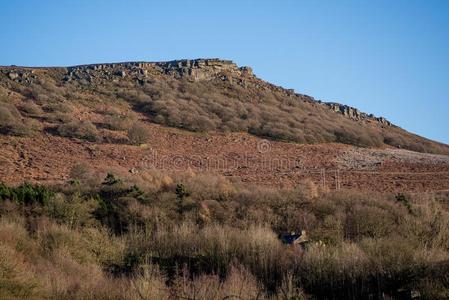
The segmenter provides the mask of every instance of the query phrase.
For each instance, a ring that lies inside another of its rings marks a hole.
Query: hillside
[[[266,82],[256,77],[249,67],[238,67],[231,62],[214,59],[155,63],[140,62],[91,65],[57,68],[0,67],[0,299],[194,299],[447,299],[449,290],[449,147],[409,133],[386,120],[338,103],[325,103]]]
[[[139,62],[86,65],[63,68],[0,67],[0,109],[1,119],[0,130],[2,134],[24,136],[42,132],[65,136],[74,133],[79,137],[112,143],[127,143],[126,138],[117,133],[134,123],[134,119],[144,115],[145,121],[200,132],[246,132],[259,137],[305,144],[340,143],[364,147],[393,147],[428,153],[449,154],[449,146],[432,141],[407,132],[383,118],[363,113],[354,108],[335,103],[325,103],[274,85],[257,78],[249,67],[239,67],[230,61],[214,59],[198,59],[155,63]]]

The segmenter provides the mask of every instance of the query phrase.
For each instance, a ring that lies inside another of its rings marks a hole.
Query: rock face
[[[346,117],[350,119],[358,121],[369,120],[375,121],[387,126],[392,126],[392,123],[382,117],[376,117],[373,115],[362,112],[355,108],[350,106],[337,103],[329,102],[330,103],[323,102],[325,103],[321,103],[326,106],[333,111],[337,113],[343,114]]]
[[[178,77],[191,77],[195,80],[203,80],[212,78],[220,73],[224,73],[228,72],[233,73],[242,73],[242,71],[238,68],[236,64],[231,61],[227,60],[211,59],[198,59],[194,60],[182,60],[165,62],[155,64],[162,69],[164,73]]]
[[[85,79],[90,81],[94,78],[113,79],[114,76],[123,78],[128,74],[134,78],[142,79],[142,77],[146,77],[150,73],[160,73],[173,76],[176,78],[187,78],[193,80],[206,80],[214,78],[218,75],[232,74],[236,76],[249,77],[254,77],[251,67],[243,67],[239,68],[236,64],[229,60],[211,59],[196,59],[190,60],[187,59],[183,60],[178,60],[163,62],[131,62],[107,64],[99,64],[75,66],[67,68],[68,72],[65,80],[78,79]]]

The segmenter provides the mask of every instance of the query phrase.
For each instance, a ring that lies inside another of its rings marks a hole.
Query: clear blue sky
[[[414,0],[338,1],[265,0],[181,1],[94,1],[0,0],[0,18],[2,22],[0,33],[0,65],[60,66],[89,63],[140,60],[153,61],[205,57],[217,57],[234,60],[240,65],[251,65],[258,76],[273,83],[313,96],[317,99],[345,103],[379,116],[383,116],[407,130],[449,144],[449,1]]]

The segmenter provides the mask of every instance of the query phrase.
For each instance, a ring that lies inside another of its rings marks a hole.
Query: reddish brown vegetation
[[[333,191],[336,187],[335,175],[338,168],[341,188],[378,191],[432,191],[449,189],[449,158],[442,156],[415,153],[403,150],[391,150],[359,149],[344,145],[300,145],[278,142],[267,142],[246,134],[213,134],[201,136],[151,125],[146,127],[151,138],[145,147],[125,145],[88,143],[47,135],[41,135],[31,138],[22,138],[0,137],[0,146],[1,159],[0,180],[12,183],[19,183],[24,180],[44,182],[58,182],[67,180],[70,168],[74,165],[83,163],[105,174],[108,168],[117,168],[125,172],[134,169],[139,172],[151,169],[158,169],[170,172],[185,171],[190,169],[198,172],[209,171],[247,182],[267,184],[274,186],[294,187],[305,179],[311,179],[318,187],[323,185],[322,169],[326,169],[324,186]],[[265,153],[262,146],[269,146]]]

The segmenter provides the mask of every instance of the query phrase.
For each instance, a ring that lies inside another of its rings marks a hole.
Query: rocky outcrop
[[[101,81],[133,80],[143,84],[152,76],[157,75],[164,75],[196,81],[218,79],[231,81],[245,88],[250,87],[258,89],[267,89],[294,98],[298,101],[308,102],[314,105],[324,107],[336,113],[341,114],[347,118],[356,121],[373,121],[385,126],[393,126],[390,122],[384,118],[364,113],[353,107],[337,103],[328,102],[322,102],[306,95],[295,93],[294,89],[286,89],[282,87],[274,85],[257,78],[250,67],[239,67],[232,61],[214,58],[210,59],[187,59],[162,62],[132,62],[114,63],[82,65],[69,67],[63,69],[63,81],[78,81],[82,84],[95,83],[101,83]],[[1,71],[10,80],[26,84],[32,83],[37,78],[34,69],[21,67],[10,67]]]
[[[355,120],[360,120],[364,118],[368,117],[368,115],[364,113],[359,111],[358,109],[345,105],[337,103],[325,103],[331,110],[335,112],[340,113],[349,118]]]
[[[115,80],[122,79],[127,77],[139,80],[143,80],[148,74],[148,69],[153,67],[152,63],[136,62],[128,62],[126,63],[116,63],[83,65],[70,67],[67,68],[67,72],[63,79],[66,81],[77,80],[83,80],[89,82],[95,82],[103,80]]]
[[[339,113],[350,119],[357,121],[369,120],[378,122],[384,125],[388,126],[392,126],[392,123],[382,117],[376,117],[372,114],[367,114],[363,112],[362,112],[355,108],[350,106],[337,103],[329,102],[320,102],[324,105],[333,111],[337,113]]]
[[[9,67],[8,69],[4,69],[0,71],[5,75],[11,80],[15,81],[22,84],[28,84],[32,83],[37,79],[37,75],[36,75],[34,70],[33,69],[18,67]]]
[[[187,78],[193,80],[206,80],[214,78],[221,74],[224,75],[228,74],[245,77],[254,77],[251,67],[239,67],[233,62],[228,60],[212,59],[185,59],[163,62],[131,62],[107,64],[97,64],[76,66],[67,68],[67,75],[64,80],[79,79],[84,79],[90,81],[95,80],[95,78],[110,79],[117,77],[123,78],[128,75],[132,78],[142,79],[142,77],[146,77],[149,73],[159,73],[173,76],[176,78]]]
[[[211,59],[196,59],[194,60],[181,60],[158,63],[155,63],[157,67],[161,68],[164,73],[172,75],[176,77],[190,77],[196,80],[203,80],[212,78],[221,73],[233,73],[236,75],[248,75],[248,70],[251,69],[246,67],[240,68],[235,64],[231,61],[227,60]]]

